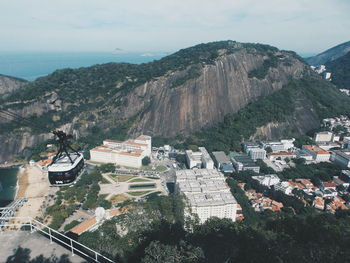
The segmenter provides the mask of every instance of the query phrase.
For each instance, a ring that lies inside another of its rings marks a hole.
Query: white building
[[[254,142],[244,142],[243,145],[243,149],[246,154],[247,152],[248,154],[249,150],[257,148],[260,148],[260,145],[258,143]]]
[[[317,146],[305,145],[303,145],[302,148],[303,151],[312,156],[314,161],[318,162],[322,162],[329,161],[330,157],[330,153],[324,150]]]
[[[293,148],[294,148],[294,143],[295,139],[293,138],[291,139],[283,139],[279,141],[283,144],[284,148],[284,151],[287,151]]]
[[[266,151],[266,148],[270,147],[272,151],[272,152],[276,153],[274,152],[281,152],[285,151],[285,145],[281,142],[265,142],[263,143],[263,147]]]
[[[253,179],[257,180],[260,184],[265,186],[270,187],[279,183],[280,183],[280,181],[279,177],[275,174],[267,174],[269,175],[257,176],[252,176]]]
[[[206,149],[203,147],[199,147],[199,152],[193,152],[192,150],[188,150],[184,153],[186,153],[186,158],[188,167],[191,169],[195,167],[201,168],[201,167],[209,169],[214,169],[214,163]]]
[[[248,153],[248,154],[254,161],[260,159],[264,160],[266,157],[266,151],[264,149],[256,148],[251,148]]]
[[[211,217],[228,218],[234,221],[236,220],[238,206],[236,200],[232,195],[228,186],[226,185],[224,176],[216,170],[212,169],[201,169],[191,170],[180,170],[176,171],[176,176],[175,191],[185,195],[190,213],[197,214],[201,223],[204,223],[207,219]]]
[[[279,183],[275,185],[274,184],[274,189],[280,191],[281,191],[287,195],[290,195],[291,194],[293,189],[295,189],[286,181],[284,181]]]
[[[321,132],[315,133],[314,137],[314,141],[317,142],[331,142],[333,138],[333,133],[328,131],[325,131]]]
[[[137,138],[133,140],[121,141],[108,140],[104,140],[102,145],[97,147],[90,150],[91,161],[105,163],[113,163],[117,165],[132,167],[138,168],[142,166],[142,159],[147,156],[149,157],[151,154],[151,136],[142,135]]]

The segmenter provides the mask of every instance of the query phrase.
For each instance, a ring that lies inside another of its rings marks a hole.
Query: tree
[[[340,192],[341,192],[345,191],[345,187],[342,185],[338,185],[337,187],[337,191]]]
[[[268,153],[272,153],[273,151],[271,147],[269,146],[265,148],[266,152]]]
[[[143,158],[142,161],[142,165],[145,166],[149,165],[151,162],[150,158],[147,156]]]
[[[103,164],[98,167],[98,170],[103,173],[114,172],[116,168],[115,165],[116,164],[110,163],[106,163],[108,164]]]
[[[145,250],[145,256],[142,261],[144,263],[161,263],[165,262],[174,263],[191,263],[200,262],[204,259],[204,255],[202,249],[198,247],[194,247],[186,242],[181,240],[178,245],[169,245],[163,244],[158,241],[152,241],[149,246]]]

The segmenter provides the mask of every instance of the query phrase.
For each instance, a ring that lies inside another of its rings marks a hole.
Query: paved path
[[[37,233],[32,233],[25,231],[0,231],[0,262],[6,262],[7,258],[12,255],[14,250],[20,246],[23,248],[27,248],[31,250],[30,255],[32,259],[40,255],[42,255],[47,258],[53,255],[59,258],[60,256],[65,254],[69,256],[70,261],[73,263],[81,263],[86,261],[77,255],[72,256],[69,250],[66,249],[55,243],[50,244],[49,240]]]

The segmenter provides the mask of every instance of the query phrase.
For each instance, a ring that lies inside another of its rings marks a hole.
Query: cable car
[[[55,130],[53,132],[58,138],[59,149],[51,164],[49,165],[48,170],[48,175],[50,183],[55,186],[59,186],[68,185],[74,182],[84,170],[84,160],[83,155],[75,150],[69,145],[68,140],[73,137],[63,132],[64,131]],[[68,148],[74,152],[72,153],[68,152]]]
[[[63,185],[67,185],[73,183],[81,173],[84,168],[84,159],[82,154],[70,153],[70,158],[64,154],[59,158],[54,163],[49,166],[48,170],[48,174],[49,180],[51,184],[56,186]],[[73,162],[72,164],[71,159]]]

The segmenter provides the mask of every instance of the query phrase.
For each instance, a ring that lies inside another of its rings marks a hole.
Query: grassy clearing
[[[110,175],[115,181],[120,182],[125,182],[131,179],[137,177],[133,175],[120,175],[112,174]]]
[[[152,192],[150,191],[135,191],[131,192],[126,192],[130,195],[135,196],[141,196],[145,194]]]
[[[124,194],[115,194],[117,195],[113,195],[109,200],[112,204],[113,205],[124,202],[125,201],[132,199],[132,198],[129,197]]]

